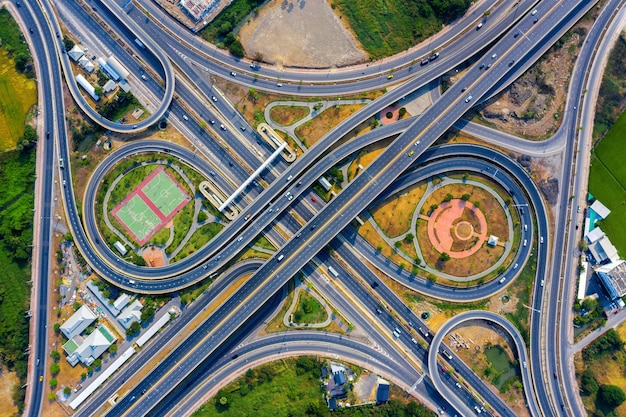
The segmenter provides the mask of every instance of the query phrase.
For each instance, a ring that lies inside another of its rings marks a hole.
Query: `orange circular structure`
[[[487,223],[483,213],[470,202],[459,199],[454,199],[448,202],[443,203],[430,214],[428,221],[428,232],[429,240],[436,250],[442,253],[448,253],[451,258],[464,258],[473,254],[478,251],[487,237]],[[453,250],[453,245],[455,242],[455,238],[462,241],[467,241],[473,238],[475,239],[474,245],[467,249],[460,251]],[[470,221],[466,220],[467,214],[471,214],[474,220],[479,223],[473,226]]]

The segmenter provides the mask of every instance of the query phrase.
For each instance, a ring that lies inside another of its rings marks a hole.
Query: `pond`
[[[490,362],[498,377],[491,382],[499,389],[510,379],[517,376],[517,368],[509,360],[509,358],[502,347],[496,345],[485,350],[485,354],[489,362]]]

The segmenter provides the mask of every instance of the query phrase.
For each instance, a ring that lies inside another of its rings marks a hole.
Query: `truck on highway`
[[[328,267],[328,271],[334,278],[338,278],[339,276],[338,272],[331,266]]]
[[[141,49],[145,49],[145,46],[142,41],[137,38],[135,38],[135,42]]]
[[[444,349],[442,352],[443,355],[449,360],[453,359],[452,358],[451,354],[446,350]]]

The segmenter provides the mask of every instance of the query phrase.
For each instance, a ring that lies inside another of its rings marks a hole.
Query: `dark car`
[[[379,284],[377,282],[373,281],[371,284],[371,286],[373,289],[377,288]]]
[[[34,29],[31,27],[30,29],[29,27],[29,31],[32,35],[34,33]]]

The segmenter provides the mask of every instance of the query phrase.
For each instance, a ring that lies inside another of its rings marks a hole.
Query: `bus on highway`
[[[338,278],[339,276],[338,272],[331,266],[328,267],[328,271],[334,278]]]

